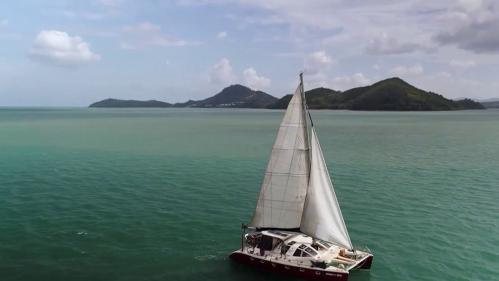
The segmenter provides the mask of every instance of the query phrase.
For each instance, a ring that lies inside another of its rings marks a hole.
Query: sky
[[[298,84],[298,73],[304,71],[305,89],[322,86],[340,90],[367,85],[386,78],[397,76],[422,89],[439,93],[449,98],[499,98],[499,0],[408,0],[404,1],[386,0],[369,1],[353,0],[151,0],[147,1],[127,0],[32,0],[14,1],[6,0],[0,2],[0,106],[84,106],[106,98],[137,99],[157,99],[170,102],[178,102],[209,97],[228,85],[238,83],[280,97],[293,91]]]

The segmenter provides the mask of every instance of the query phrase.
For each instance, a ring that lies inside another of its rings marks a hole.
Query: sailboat
[[[307,107],[303,84],[303,74],[300,74],[300,82],[289,103],[274,143],[252,220],[248,225],[242,225],[241,248],[231,253],[230,258],[238,262],[266,270],[314,280],[346,281],[352,269],[370,269],[374,257],[368,249],[354,249],[346,226],[341,211],[325,161],[311,115]]]

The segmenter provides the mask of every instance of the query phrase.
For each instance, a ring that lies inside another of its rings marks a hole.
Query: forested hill
[[[369,86],[353,88],[343,92],[336,91],[325,88],[318,88],[306,92],[307,104],[311,109],[337,109],[360,110],[410,111],[456,110],[467,109],[485,109],[481,104],[470,99],[465,99],[457,101],[451,100],[435,93],[419,89],[399,78],[391,78],[377,82]],[[286,108],[292,95],[287,95],[268,107],[275,109],[282,109]]]

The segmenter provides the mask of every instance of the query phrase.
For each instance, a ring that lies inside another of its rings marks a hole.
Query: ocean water
[[[0,108],[0,280],[44,281],[111,280],[294,280],[287,277],[260,272],[231,262],[226,256],[239,247],[240,224],[248,222],[253,210],[268,157],[283,111],[261,110],[19,108]],[[370,247],[375,256],[372,270],[352,273],[349,280],[499,280],[499,110],[432,112],[376,112],[316,111],[312,112],[353,244]]]

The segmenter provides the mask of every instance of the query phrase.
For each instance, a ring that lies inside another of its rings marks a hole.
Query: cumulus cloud
[[[329,86],[329,78],[327,72],[336,61],[324,51],[315,51],[305,56],[304,61],[304,66],[305,74],[307,77],[307,84],[311,87],[325,87]]]
[[[332,89],[333,88],[339,90],[346,90],[351,88],[369,85],[372,81],[363,75],[365,74],[359,73],[355,73],[355,74],[348,76],[341,76],[333,78],[331,82]]]
[[[80,37],[76,36],[70,36],[66,32],[54,30],[43,30],[39,32],[34,41],[30,52],[30,56],[38,60],[64,66],[67,65],[75,65],[100,60],[100,55],[93,53],[90,49],[90,45]]]
[[[249,68],[248,68],[243,71],[243,75],[245,83],[248,87],[259,90],[262,89],[268,88],[271,84],[271,80],[261,75],[258,75],[255,69],[251,67]]]
[[[237,80],[237,76],[234,74],[233,69],[231,65],[229,60],[226,58],[222,58],[221,60],[212,66],[208,74],[208,78],[210,83],[216,84],[220,84],[224,85],[233,83]]]
[[[261,18],[250,22],[251,24],[274,25],[287,25],[291,27],[288,40],[293,41],[301,47],[305,45],[312,45],[325,35],[324,31],[332,31],[337,36],[347,36],[351,42],[359,45],[350,45],[354,49],[363,46],[366,52],[373,54],[403,54],[421,51],[425,52],[432,51],[443,45],[453,45],[459,48],[479,53],[499,51],[499,0],[451,0],[429,1],[414,0],[400,1],[357,1],[335,0],[294,1],[272,0],[177,0],[185,3],[189,3],[193,5],[208,4],[218,5],[237,4],[245,8],[250,7],[257,8],[265,12],[263,16],[242,14],[233,16],[234,20]],[[381,31],[380,35],[367,42],[362,40]]]
[[[160,26],[149,22],[143,22],[133,25],[129,25],[122,28],[123,36],[123,40],[120,44],[121,48],[126,49],[140,49],[153,46],[159,47],[163,47],[199,45],[200,42],[174,38],[168,37],[163,34]]]
[[[222,39],[226,38],[228,34],[226,33],[228,32],[223,31],[219,31],[221,32],[217,33],[217,39]]]
[[[419,64],[415,64],[417,65],[409,66],[397,66],[391,69],[389,72],[391,75],[400,76],[413,76],[422,74],[424,71],[423,67]]]
[[[440,17],[443,29],[434,36],[435,41],[443,45],[454,45],[459,48],[477,53],[492,53],[499,52],[499,16],[499,2],[492,0],[485,0],[481,1],[475,0],[470,0],[466,1],[460,1],[458,5],[448,11]]]
[[[403,42],[398,39],[394,37],[390,37],[387,33],[382,33],[377,36],[371,39],[368,43],[366,48],[367,53],[379,55],[388,54],[400,54],[411,53],[419,51],[427,51],[431,49],[430,47],[424,46],[418,43],[410,42]]]
[[[334,62],[334,60],[324,51],[317,51],[310,54],[305,58],[304,63],[305,71],[310,75],[318,74],[329,68]]]

